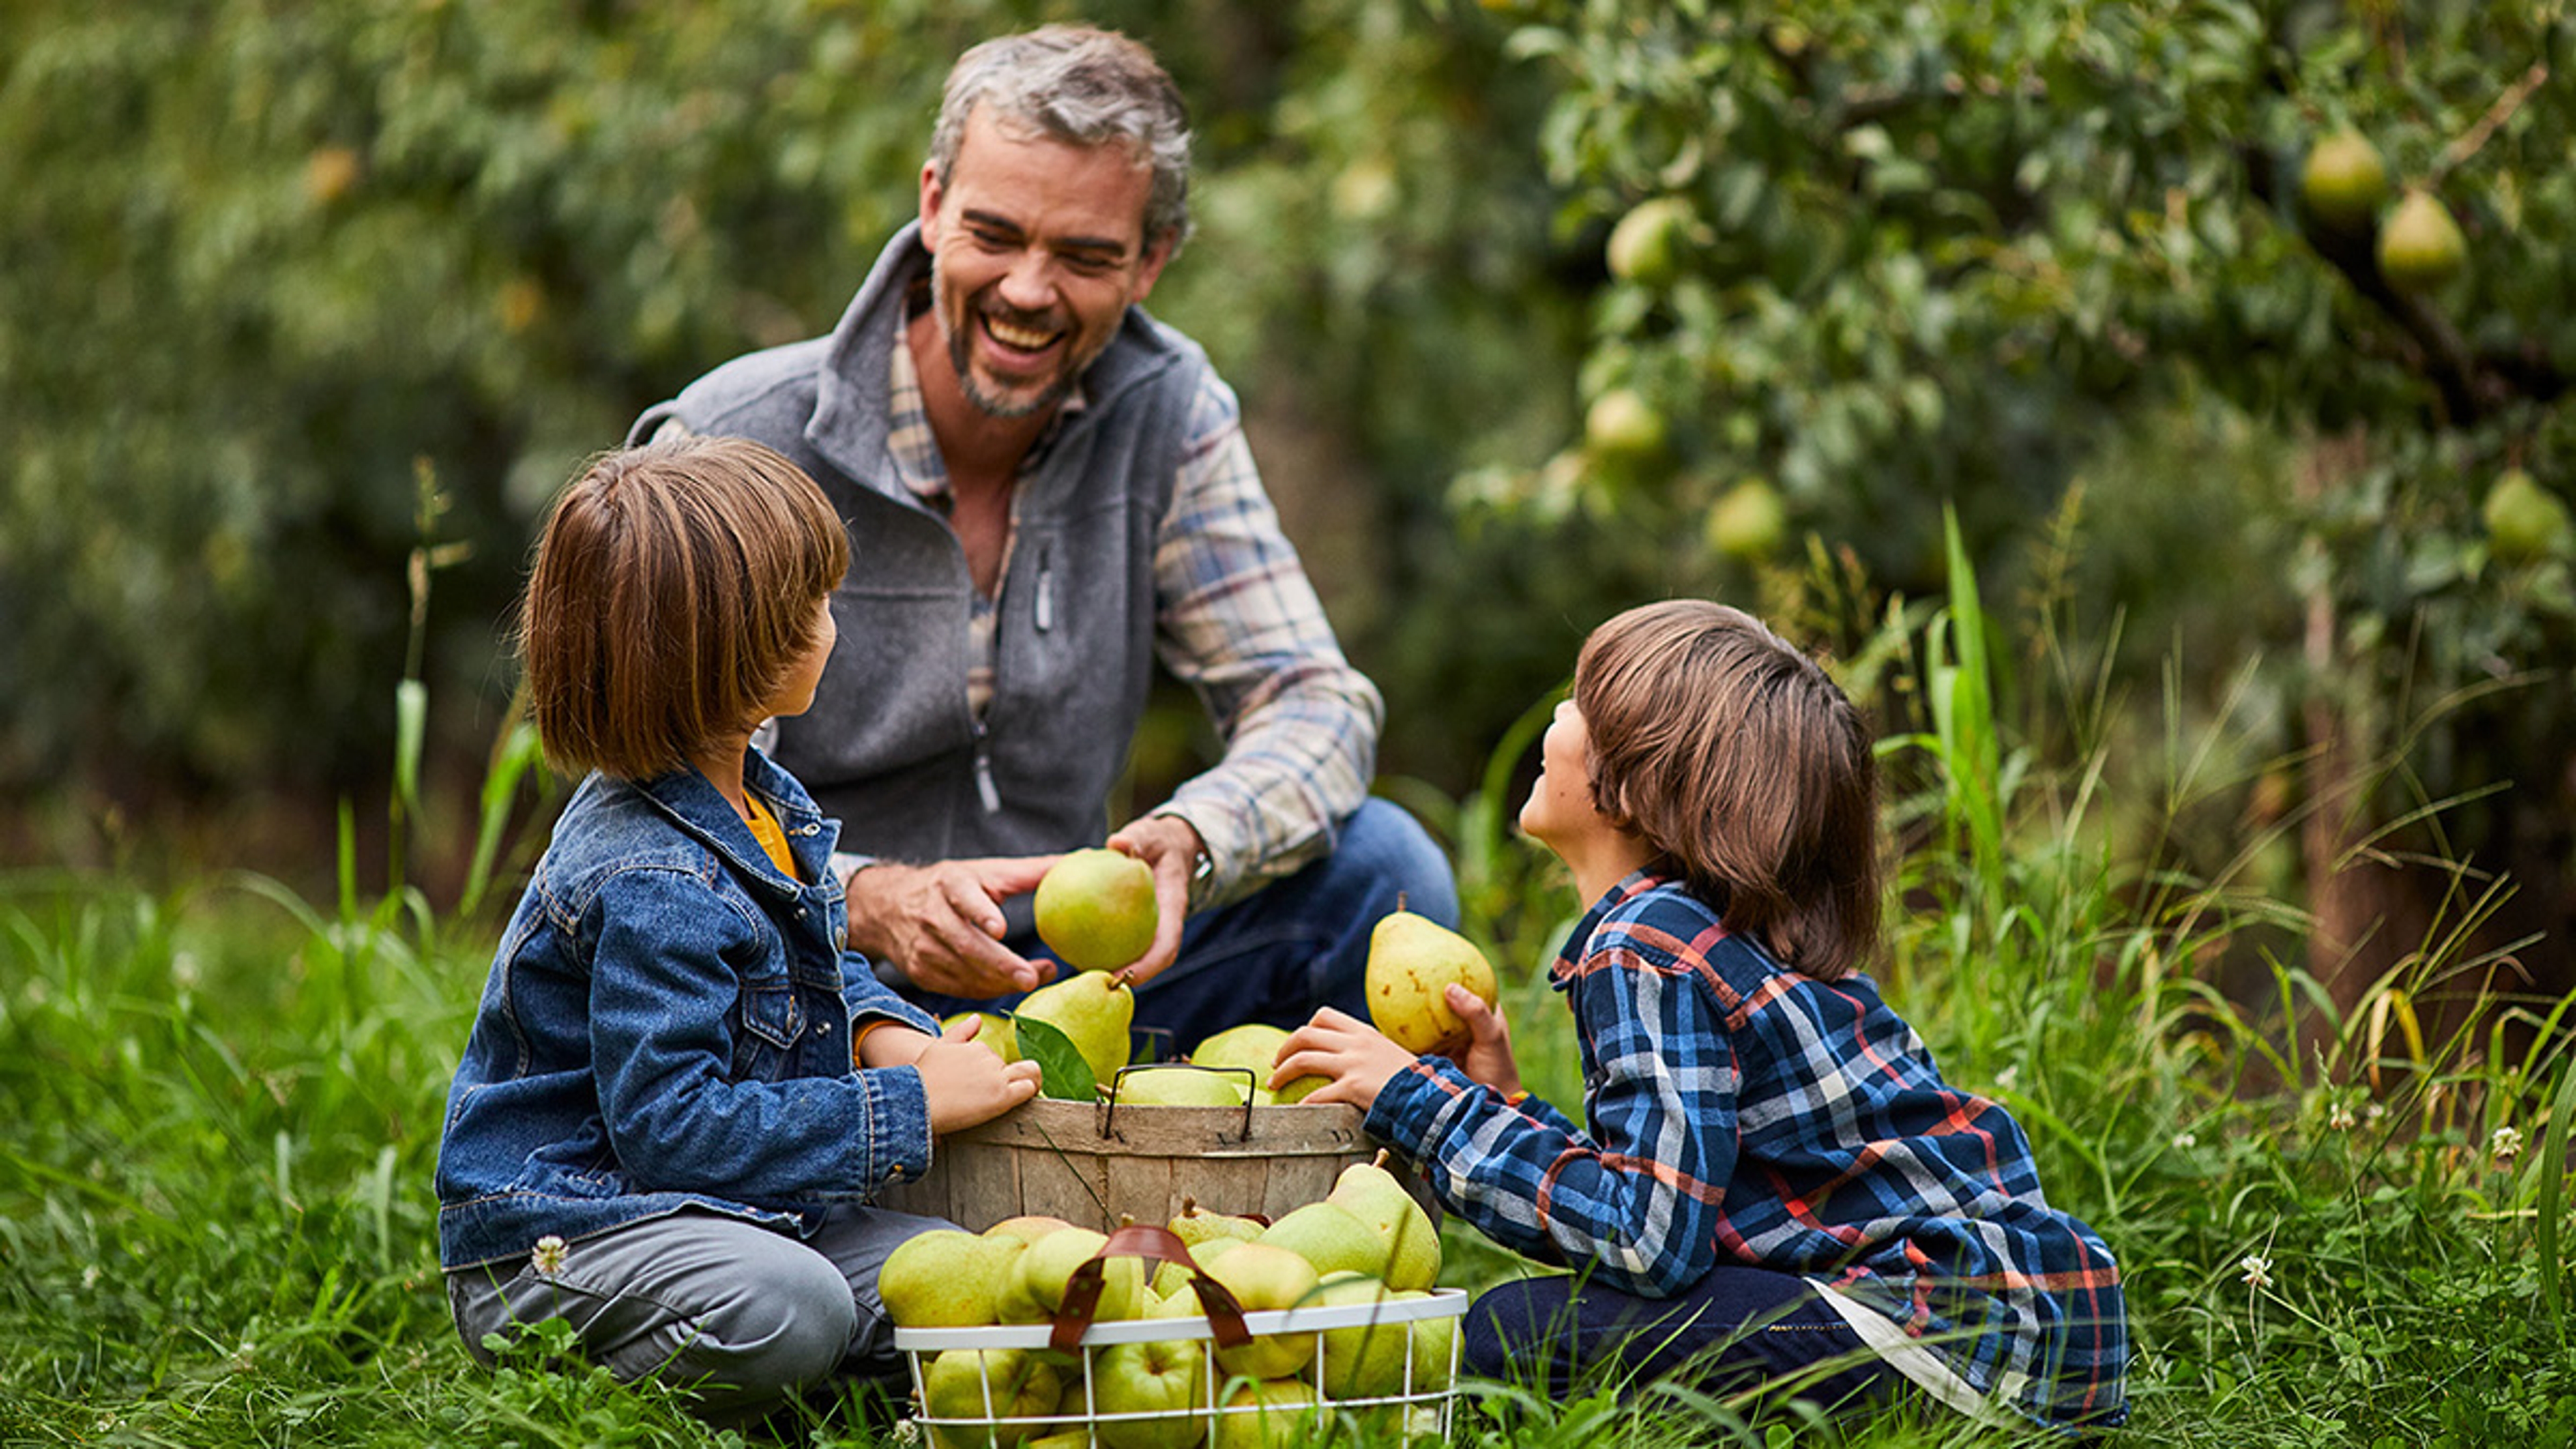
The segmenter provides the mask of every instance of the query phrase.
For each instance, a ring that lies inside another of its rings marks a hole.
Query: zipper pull
[[[1051,631],[1054,614],[1050,544],[1041,548],[1037,582],[1037,589],[1033,612],[1035,629],[1042,633]]]
[[[980,742],[974,758],[974,775],[984,809],[987,814],[997,814],[1003,806],[992,771],[989,755]]]

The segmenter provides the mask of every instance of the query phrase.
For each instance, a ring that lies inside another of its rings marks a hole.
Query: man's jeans
[[[1449,863],[1423,826],[1393,803],[1372,797],[1350,819],[1331,854],[1237,902],[1191,917],[1175,965],[1137,990],[1136,1029],[1152,1040],[1154,1056],[1172,1057],[1225,1027],[1259,1020],[1290,1029],[1302,1024],[1323,1004],[1367,1021],[1364,973],[1371,929],[1398,906],[1454,928],[1458,918],[1457,890]],[[1008,1011],[1018,997],[978,1002],[928,993],[905,993],[938,1016],[971,1009]],[[1007,944],[1032,958],[1050,955],[1034,937],[1012,937]]]

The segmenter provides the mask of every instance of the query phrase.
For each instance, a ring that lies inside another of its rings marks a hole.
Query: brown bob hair
[[[1831,980],[1861,968],[1878,947],[1882,886],[1877,834],[1877,780],[1870,729],[1822,667],[1742,610],[1700,600],[1673,600],[1632,609],[1604,623],[1588,637],[1577,662],[1573,697],[1588,730],[1594,805],[1611,821],[1636,833],[1655,854],[1654,868],[1680,878],[1735,930],[1760,938],[1783,964],[1814,978]]]
[[[520,610],[517,635],[531,711],[547,757],[560,769],[639,779],[673,771],[762,719],[795,662],[820,638],[817,608],[848,570],[850,550],[846,531],[817,485],[797,466],[763,444],[738,438],[690,437],[601,454],[558,496],[545,524]]]

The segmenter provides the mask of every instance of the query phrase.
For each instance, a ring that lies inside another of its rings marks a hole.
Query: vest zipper
[[[1002,804],[992,770],[987,734],[983,722],[977,721],[973,769],[976,783],[984,810],[988,815],[1000,813]]]
[[[1036,594],[1033,613],[1035,630],[1042,633],[1052,631],[1054,611],[1051,560],[1051,544],[1042,546],[1038,568]]]

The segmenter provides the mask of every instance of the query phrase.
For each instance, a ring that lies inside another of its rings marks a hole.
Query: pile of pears
[[[1435,1394],[1447,1388],[1457,1319],[1437,1318],[1261,1336],[1230,1348],[1196,1337],[1103,1346],[1069,1356],[1042,1349],[951,1349],[935,1355],[922,1371],[924,1410],[931,1419],[1029,1419],[1027,1424],[977,1424],[971,1435],[933,1425],[940,1444],[1050,1449],[1096,1440],[1110,1449],[1266,1449],[1295,1442],[1333,1402]],[[1385,1167],[1380,1161],[1347,1166],[1325,1198],[1294,1209],[1275,1222],[1205,1211],[1189,1200],[1168,1226],[1187,1248],[1191,1268],[1126,1256],[1107,1258],[1095,1321],[1202,1318],[1190,1268],[1224,1286],[1246,1312],[1395,1302],[1426,1297],[1442,1266],[1439,1236],[1429,1216]],[[973,1234],[948,1228],[921,1234],[894,1250],[879,1272],[879,1295],[898,1327],[947,1328],[1051,1322],[1075,1270],[1101,1252],[1106,1235],[1051,1217],[1022,1215]]]
[[[983,1019],[977,1038],[1008,1062],[1023,1058],[1019,1022],[1037,1020],[1061,1033],[1087,1065],[1097,1090],[1115,1083],[1119,1102],[1133,1105],[1234,1107],[1299,1104],[1326,1079],[1305,1075],[1273,1088],[1269,1082],[1288,1031],[1262,1022],[1238,1026],[1208,1037],[1189,1049],[1186,1067],[1149,1067],[1118,1075],[1131,1065],[1135,995],[1121,971],[1151,944],[1159,918],[1151,871],[1142,861],[1110,849],[1072,851],[1046,873],[1035,893],[1036,924],[1040,937],[1075,971],[1023,998],[1014,1013],[960,1012],[944,1020],[947,1026],[973,1015]],[[1487,957],[1465,937],[1399,905],[1372,928],[1364,984],[1371,1020],[1389,1038],[1416,1054],[1460,1055],[1470,1040],[1465,1025],[1444,999],[1447,985],[1462,984],[1491,1007],[1497,999],[1496,975]]]

